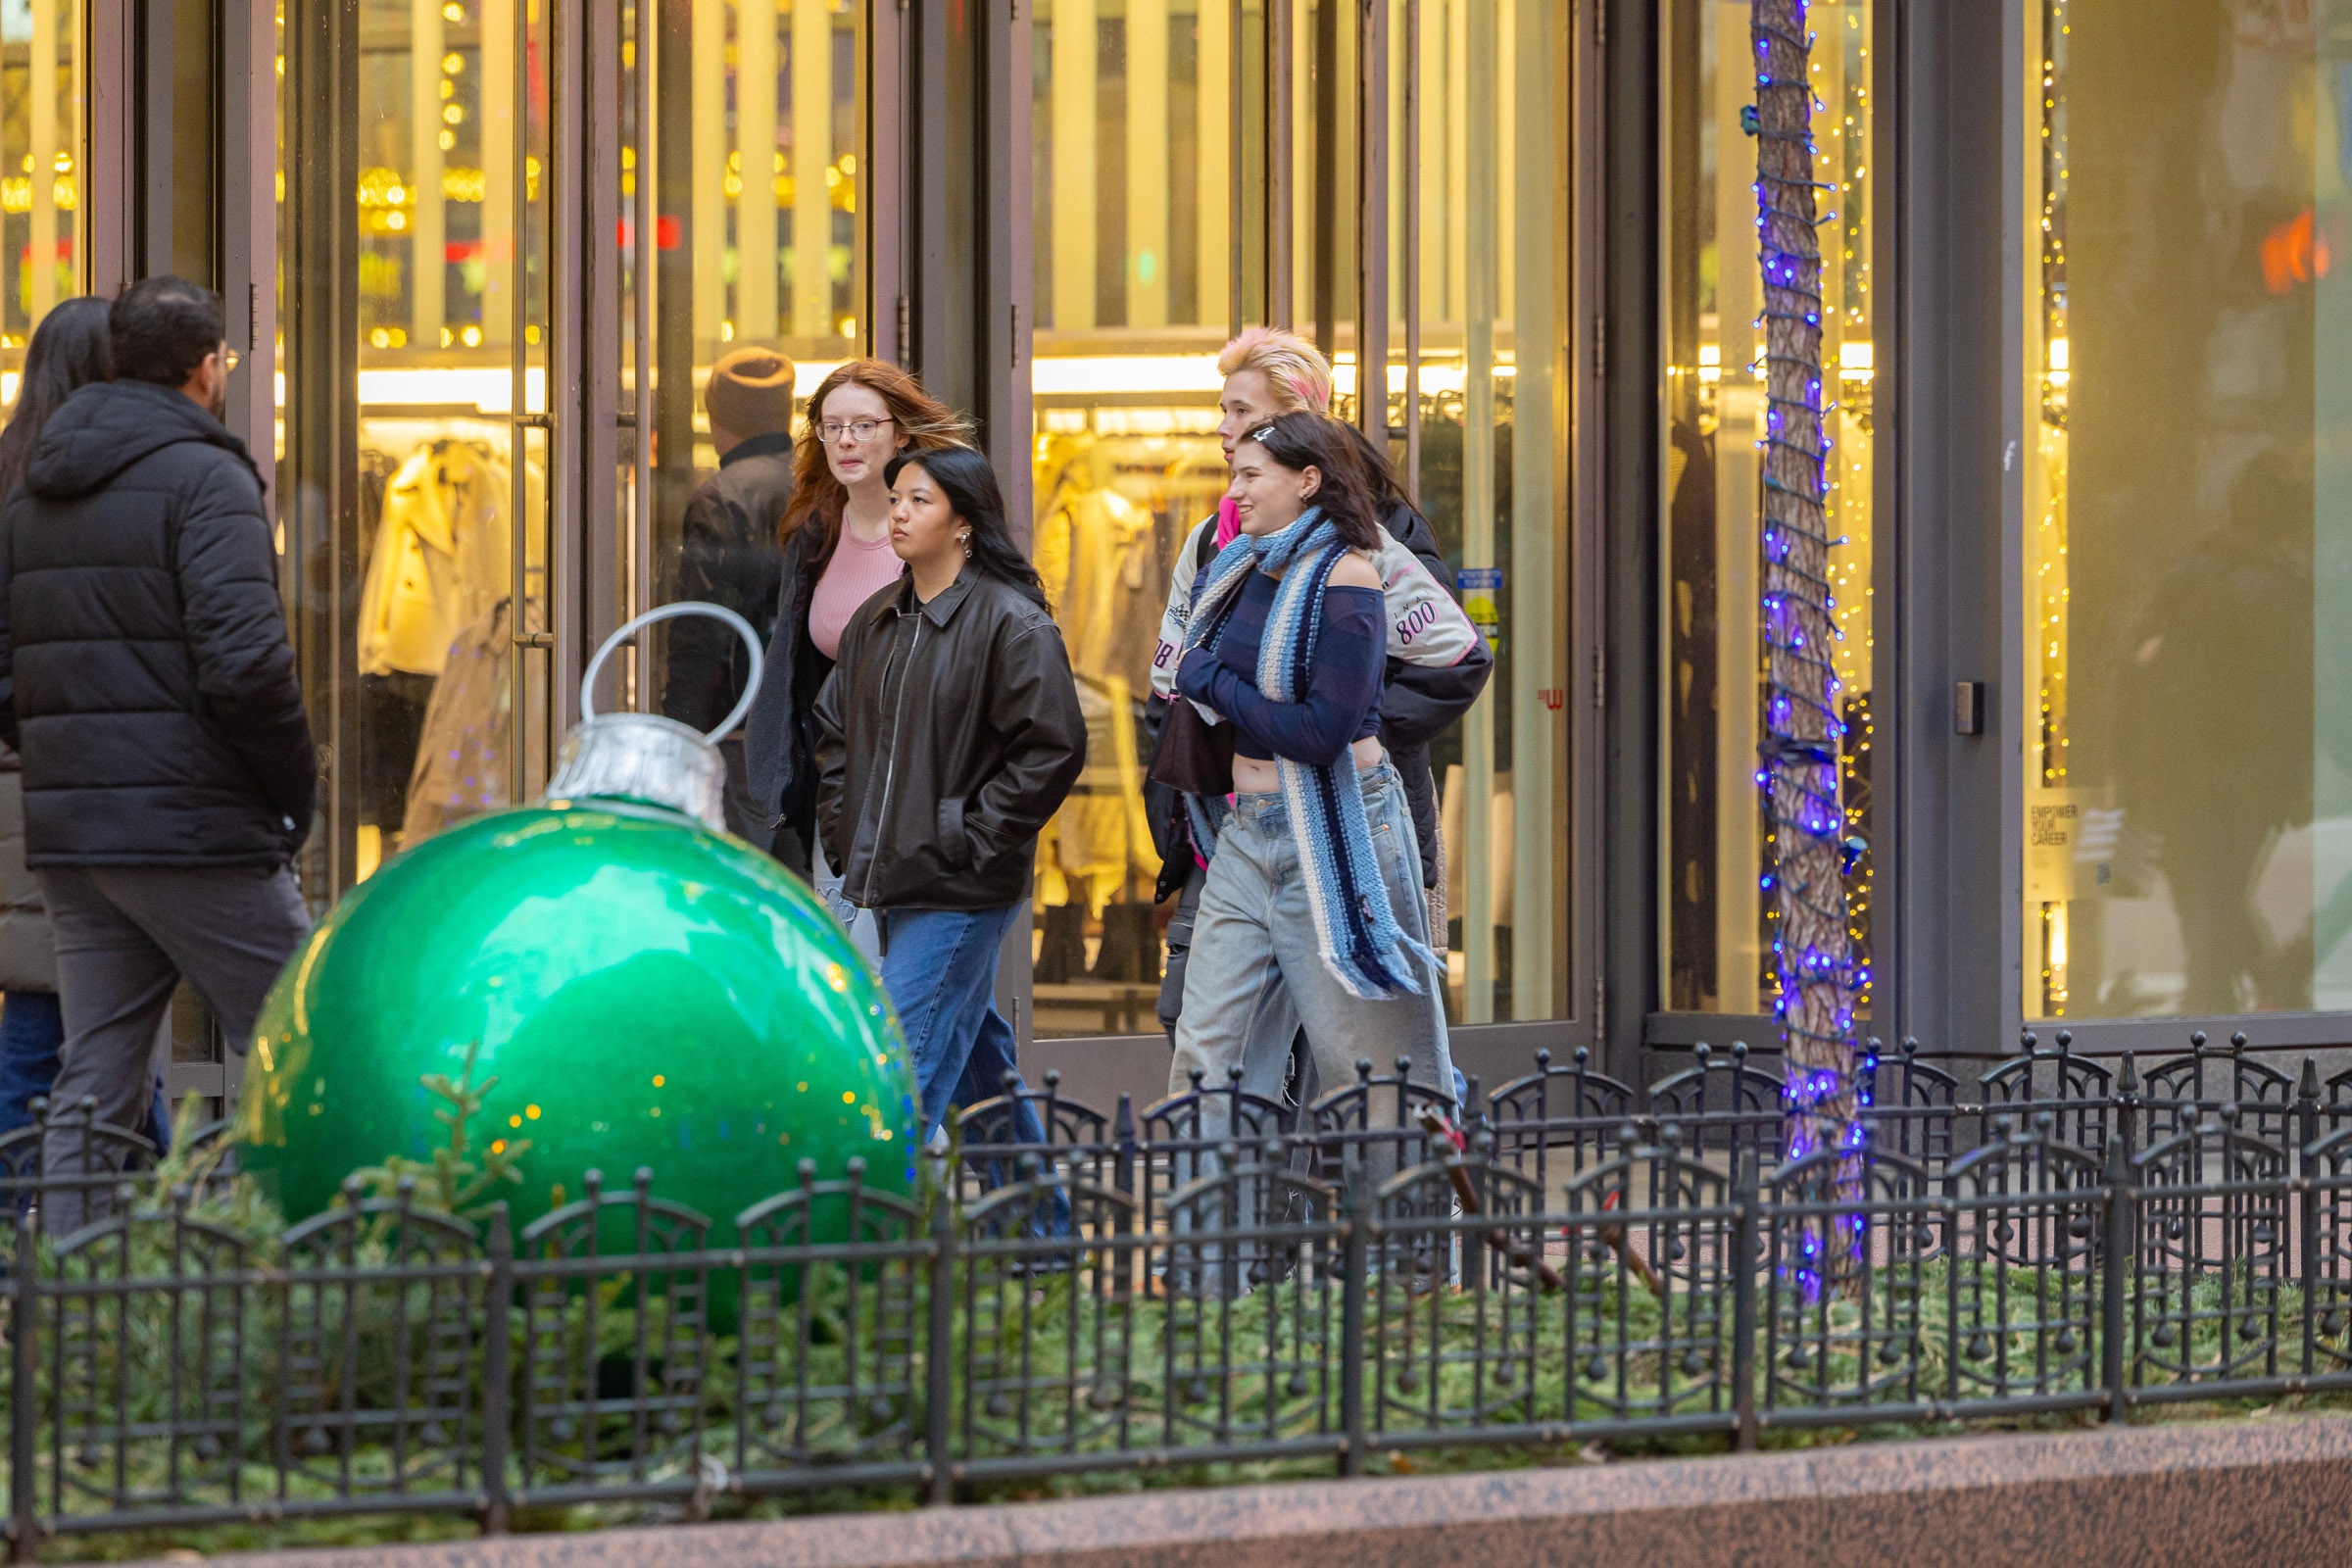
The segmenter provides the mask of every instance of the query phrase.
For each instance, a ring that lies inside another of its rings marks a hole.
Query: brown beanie
[[[705,404],[712,425],[742,439],[790,430],[796,371],[793,362],[776,350],[747,346],[727,353],[714,364],[705,390]]]

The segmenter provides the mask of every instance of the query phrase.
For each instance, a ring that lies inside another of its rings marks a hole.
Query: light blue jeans
[[[1204,1086],[1222,1087],[1236,1062],[1244,1068],[1244,1090],[1278,1099],[1295,1027],[1303,1025],[1325,1095],[1356,1082],[1355,1061],[1368,1057],[1380,1074],[1393,1073],[1397,1056],[1410,1057],[1412,1081],[1449,1094],[1456,1091],[1443,1005],[1444,975],[1425,959],[1412,960],[1423,992],[1368,1001],[1349,995],[1323,961],[1285,798],[1270,793],[1239,796],[1217,840],[1196,916],[1169,1082],[1171,1094],[1188,1091],[1191,1068],[1201,1068]],[[1427,946],[1428,918],[1412,818],[1396,772],[1386,760],[1356,771],[1383,882],[1397,925]],[[1394,1122],[1394,1096],[1374,1095],[1373,1126]]]
[[[1002,943],[1015,918],[1029,914],[1025,902],[980,910],[890,909],[883,914],[888,937],[880,974],[904,1031],[915,1075],[926,1142],[938,1130],[950,1106],[966,1107],[1004,1093],[1004,1076],[1010,1070],[1019,1089],[1016,1039],[1010,1025],[993,1004]],[[1056,1190],[1030,1223],[1039,1234],[1066,1235],[1071,1207],[1066,1194]],[[1019,1143],[1039,1150],[1049,1141],[1041,1116],[1028,1101],[1019,1101],[1013,1110],[1013,1134]],[[992,1163],[981,1170],[985,1184],[992,1186],[1012,1174]]]

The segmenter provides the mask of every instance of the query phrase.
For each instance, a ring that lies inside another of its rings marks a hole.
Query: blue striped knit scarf
[[[1351,756],[1344,755],[1338,764],[1321,766],[1275,759],[1324,962],[1349,995],[1368,1000],[1422,992],[1412,960],[1436,961],[1432,953],[1397,924],[1379,866]],[[1327,580],[1348,551],[1336,526],[1311,508],[1290,526],[1266,538],[1238,535],[1213,561],[1193,606],[1184,652],[1214,645],[1223,630],[1227,611],[1253,570],[1263,569],[1280,577],[1261,642],[1256,686],[1272,702],[1300,702],[1309,688]],[[1187,796],[1188,810],[1200,842],[1211,849],[1227,810],[1225,800]]]

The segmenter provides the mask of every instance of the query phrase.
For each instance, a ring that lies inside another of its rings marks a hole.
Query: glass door
[[[868,342],[866,212],[860,198],[868,173],[865,7],[851,0],[602,0],[619,7],[617,75],[622,136],[618,158],[620,376],[614,548],[623,566],[617,583],[627,614],[683,599],[716,602],[743,614],[764,638],[772,627],[789,484],[784,476],[803,432],[796,413],[814,386]],[[644,663],[622,662],[612,701],[711,729],[737,701],[749,668],[737,636],[712,621],[663,622],[639,643]],[[727,494],[747,502],[739,518],[717,504],[721,469],[729,471]],[[741,787],[740,738],[728,750]]]
[[[278,492],[290,611],[312,718],[324,742],[323,824],[306,851],[309,888],[322,903],[400,850],[466,817],[527,798],[544,778],[551,750],[552,505],[561,499],[550,453],[561,412],[551,403],[555,74],[563,37],[550,0],[286,0],[281,36],[290,93],[281,116],[281,222],[285,465]]]
[[[1570,888],[1585,816],[1573,762],[1594,706],[1566,701],[1582,628],[1573,612],[1570,337],[1572,28],[1557,6],[1413,0],[1348,8],[1326,0],[1039,0],[1034,24],[1035,475],[1038,558],[1080,676],[1091,726],[1088,773],[1040,845],[1033,958],[1039,1036],[1152,1033],[1169,906],[1152,902],[1160,869],[1141,806],[1149,666],[1178,550],[1228,482],[1218,441],[1219,349],[1246,324],[1292,328],[1333,363],[1334,410],[1383,445],[1434,529],[1442,573],[1485,627],[1497,669],[1477,709],[1433,745],[1438,927],[1450,951],[1447,1004],[1457,1023],[1550,1022],[1576,1016]]]

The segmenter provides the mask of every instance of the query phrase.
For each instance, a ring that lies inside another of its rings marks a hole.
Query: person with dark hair
[[[791,359],[769,348],[746,347],[733,350],[714,364],[703,395],[719,470],[696,489],[685,506],[675,598],[716,604],[742,614],[766,642],[772,630],[781,576],[787,514],[793,494],[794,452],[791,431],[796,368]],[[704,732],[715,727],[740,700],[749,677],[749,652],[735,633],[714,618],[691,617],[675,622],[669,636],[661,709],[664,715]],[[744,739],[737,733],[718,743],[728,770],[724,803],[728,831],[770,851],[775,836],[768,812],[752,802]]]
[[[841,631],[837,662],[815,705],[818,831],[826,860],[842,869],[844,893],[857,906],[880,913],[883,983],[899,1015],[918,1081],[924,1137],[932,1136],[948,1107],[995,1095],[1004,1072],[1017,1072],[1013,1031],[992,1003],[1000,948],[1027,909],[1026,887],[1039,833],[1067,796],[1085,764],[1086,731],[1069,661],[1038,577],[1010,534],[993,468],[984,454],[962,445],[898,456],[889,463],[891,547],[907,570],[851,613]],[[1042,1138],[1042,1127],[1026,1116],[1023,1139]]]
[[[1197,842],[1209,850],[1176,1029],[1170,1092],[1185,1092],[1197,1070],[1208,1084],[1225,1084],[1232,1067],[1264,1073],[1250,1052],[1287,1054],[1291,1037],[1262,1027],[1269,1014],[1298,1017],[1325,1084],[1349,1083],[1356,1058],[1408,1059],[1416,1082],[1451,1087],[1453,1075],[1442,1004],[1443,972],[1430,943],[1414,827],[1399,779],[1379,739],[1387,645],[1383,586],[1375,562],[1385,537],[1364,468],[1345,427],[1323,416],[1298,410],[1248,431],[1235,447],[1231,489],[1241,532],[1200,575],[1176,670],[1175,692],[1207,722],[1232,726],[1231,789],[1187,794],[1184,806]],[[1374,1118],[1395,1107],[1375,1096]]]
[[[178,981],[193,983],[236,1052],[244,1052],[265,996],[311,925],[290,862],[311,829],[318,770],[279,597],[271,524],[252,458],[220,421],[233,366],[218,296],[174,277],[136,282],[112,305],[109,327],[117,380],[80,386],[55,410],[35,442],[24,484],[0,511],[0,733],[23,757],[25,848],[55,930],[66,1041],[54,1097],[70,1104],[92,1099],[99,1121],[136,1126],[148,1110],[156,1047]],[[83,1221],[82,1194],[61,1191],[43,1216],[62,1231]],[[77,1141],[58,1129],[43,1155],[54,1173],[78,1170]]]
[[[869,958],[878,959],[872,920],[842,896],[838,863],[828,863],[816,843],[813,706],[833,668],[843,627],[858,607],[899,578],[905,565],[891,548],[888,463],[903,453],[936,449],[958,442],[967,427],[904,368],[885,361],[860,358],[839,366],[820,380],[806,404],[772,629],[759,695],[745,728],[752,798],[773,834],[777,858],[810,882]]]
[[[0,1009],[0,1135],[30,1124],[32,1102],[52,1096],[65,1037],[57,987],[55,945],[39,888],[24,860],[21,761],[13,750],[0,745],[0,987],[6,991]],[[35,442],[51,415],[80,386],[113,377],[108,301],[87,297],[63,301],[45,316],[28,342],[13,412],[0,435],[0,501],[22,486]],[[171,1119],[160,1085],[146,1130],[161,1148],[168,1145]]]
[[[1430,525],[1410,501],[1384,454],[1354,426],[1343,426],[1362,468],[1385,538],[1375,564],[1382,577],[1387,634],[1380,738],[1397,771],[1414,822],[1433,943],[1446,940],[1437,783],[1428,758],[1431,743],[1475,705],[1494,667],[1492,653],[1447,587],[1450,577]],[[1253,326],[1228,344],[1217,362],[1224,379],[1217,431],[1229,466],[1241,436],[1285,413],[1327,413],[1331,396],[1331,368],[1311,343],[1286,330]],[[1184,992],[1184,976],[1205,866],[1175,793],[1162,783],[1146,787],[1146,814],[1163,863],[1155,897],[1177,900],[1166,933],[1167,964],[1158,1002],[1158,1018],[1172,1043]],[[1192,608],[1193,586],[1212,558],[1241,532],[1231,496],[1194,528],[1176,557],[1153,669],[1148,720],[1155,738],[1164,724]],[[1302,1105],[1316,1093],[1312,1057],[1292,1018],[1279,1005],[1259,1021],[1268,1036],[1295,1041],[1286,1092],[1283,1056],[1254,1047],[1250,1058],[1269,1062],[1274,1077],[1246,1087],[1269,1097],[1291,1091]]]

